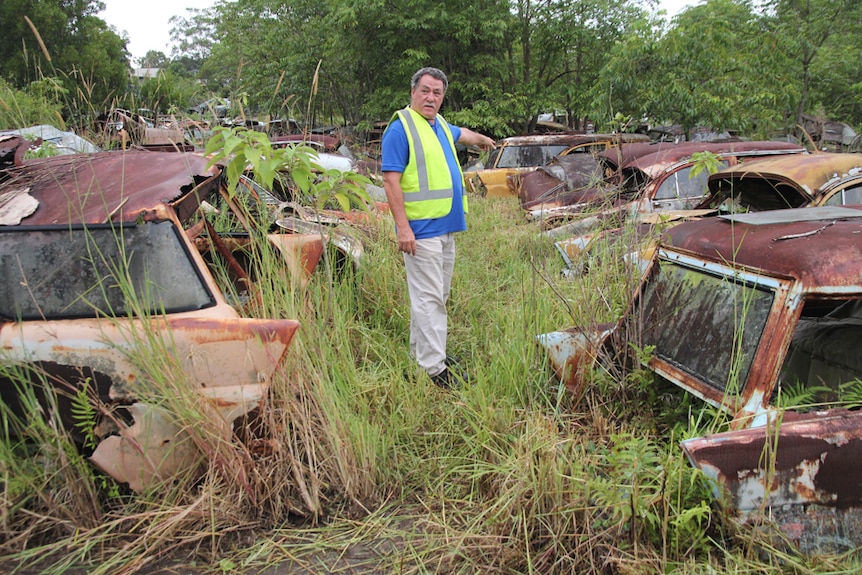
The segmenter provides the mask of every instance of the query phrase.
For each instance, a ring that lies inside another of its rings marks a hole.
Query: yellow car
[[[486,163],[465,169],[464,174],[466,190],[480,196],[518,197],[520,179],[512,176],[526,173],[546,164],[558,155],[599,152],[621,143],[650,141],[647,136],[639,134],[590,134],[569,133],[561,134],[519,136],[502,139],[491,153]]]

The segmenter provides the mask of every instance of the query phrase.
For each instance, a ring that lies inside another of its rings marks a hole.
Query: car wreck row
[[[637,367],[626,348],[631,341],[647,352],[640,366],[727,413],[733,418],[730,431],[684,441],[681,446],[691,461],[711,479],[717,498],[742,521],[772,516],[786,536],[806,551],[855,548],[862,543],[862,474],[858,473],[862,444],[862,412],[827,407],[858,392],[862,369],[858,348],[862,332],[862,208],[827,206],[729,215],[681,223],[666,229],[657,248],[640,266],[645,272],[626,313],[615,323],[580,326],[541,335],[538,340],[558,378],[574,391],[589,383],[593,369],[614,370]],[[811,411],[785,410],[777,402],[796,388],[817,392],[822,407]]]
[[[575,276],[588,270],[590,255],[596,247],[621,235],[621,225],[628,222],[638,227],[638,235],[648,240],[655,236],[648,231],[657,224],[664,226],[680,221],[713,216],[722,213],[738,213],[828,205],[837,206],[858,204],[862,199],[862,155],[845,153],[806,153],[801,149],[764,148],[764,143],[748,142],[738,150],[707,144],[672,145],[662,152],[642,154],[637,150],[622,148],[620,156],[637,158],[616,164],[605,152],[597,158],[609,174],[619,174],[617,181],[644,182],[626,191],[631,184],[616,184],[609,180],[603,188],[580,188],[557,196],[560,206],[545,205],[527,212],[528,217],[539,218],[548,229],[544,234],[558,239],[555,244],[564,261],[564,274]],[[712,173],[705,169],[693,176],[698,151],[716,153],[721,168]],[[540,171],[525,177],[525,191],[539,175]],[[636,175],[643,168],[644,175]]]
[[[242,256],[250,231],[219,236],[203,214],[217,204],[247,226],[253,225],[226,190],[220,166],[209,166],[206,157],[193,153],[129,150],[23,160],[23,150],[32,144],[17,135],[0,140],[0,360],[0,400],[23,416],[23,381],[57,390],[57,412],[77,442],[85,443],[85,427],[73,416],[72,403],[78,394],[87,393],[96,414],[90,458],[97,468],[138,491],[199,461],[199,454],[175,421],[170,399],[159,395],[153,382],[169,373],[176,390],[195,390],[214,424],[229,438],[233,422],[260,404],[299,326],[296,320],[241,317],[236,300],[230,304],[209,267],[215,260],[222,260],[239,292],[254,300],[254,273]],[[274,225],[267,235],[282,259],[288,279],[300,286],[319,263],[329,232],[307,226],[303,233],[291,233]],[[172,358],[170,367],[152,363],[153,357]],[[256,188],[249,182],[242,193],[254,193]],[[38,398],[50,406],[49,393]]]
[[[828,544],[841,550],[862,545],[862,413],[845,408],[862,401],[862,222],[862,155],[808,153],[804,147],[784,142],[649,142],[598,135],[574,137],[538,152],[532,166],[493,165],[498,174],[464,171],[469,190],[481,195],[519,196],[524,213],[554,239],[568,270],[580,266],[592,240],[616,233],[626,223],[639,226],[629,253],[642,275],[624,315],[612,323],[569,327],[537,337],[558,380],[578,394],[598,370],[645,369],[730,415],[728,431],[683,441],[684,454],[711,480],[716,497],[742,521],[771,517],[804,551]],[[303,210],[244,176],[237,194],[278,210],[261,224],[227,188],[220,168],[198,153],[128,150],[22,160],[30,142],[19,136],[0,136],[0,401],[23,414],[21,381],[57,391],[59,417],[82,446],[89,440],[73,413],[73,401],[86,393],[97,415],[88,451],[95,466],[138,491],[197,462],[199,455],[175,420],[170,401],[152,391],[167,367],[180,389],[194,391],[227,438],[234,422],[260,405],[300,325],[295,320],[243,318],[243,306],[255,306],[255,270],[246,250],[253,235],[263,235],[282,260],[287,281],[302,287],[330,244],[354,266],[361,256],[361,244],[303,216]],[[818,409],[785,409],[781,399],[803,389],[819,396]],[[238,232],[220,233],[206,215],[215,210],[228,213]],[[721,167],[714,174],[696,169],[700,152],[710,152]],[[153,347],[173,359],[170,366],[152,365]],[[508,153],[502,146],[493,161],[517,153],[514,140]],[[523,144],[551,146],[549,138],[534,137]],[[230,287],[213,272],[225,268]],[[644,352],[632,357],[631,344]]]
[[[562,156],[520,177],[520,202],[527,218],[540,223],[564,260],[563,275],[574,279],[616,251],[642,275],[624,315],[612,323],[576,326],[537,337],[557,378],[579,396],[599,370],[617,376],[628,369],[643,369],[729,414],[729,430],[683,441],[682,450],[710,481],[716,498],[739,522],[775,522],[784,537],[804,552],[841,551],[862,546],[862,452],[862,413],[846,408],[861,405],[862,369],[858,348],[862,333],[862,154],[810,152],[794,143],[728,141],[625,143],[592,155]],[[817,408],[784,407],[794,397],[816,396]],[[706,170],[704,151],[718,163]]]
[[[716,499],[740,521],[759,523],[771,518],[784,536],[803,551],[844,550],[862,546],[862,458],[862,414],[845,407],[862,404],[862,363],[857,348],[862,338],[862,204],[862,154],[812,153],[799,144],[777,141],[743,141],[736,138],[694,142],[622,141],[583,153],[560,153],[514,169],[515,151],[545,142],[513,138],[475,172],[465,172],[473,192],[482,195],[517,195],[527,219],[538,222],[564,259],[563,275],[574,279],[610,253],[620,251],[642,277],[625,314],[615,322],[571,327],[537,336],[555,376],[578,397],[600,370],[617,376],[629,369],[644,369],[727,413],[731,422],[727,431],[684,441],[681,446],[688,459],[710,480]],[[784,408],[787,397],[816,395],[817,409]],[[503,187],[499,159],[508,158],[507,190]]]

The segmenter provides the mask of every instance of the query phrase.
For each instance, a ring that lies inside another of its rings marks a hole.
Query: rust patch
[[[808,208],[797,211],[764,212],[763,216],[770,217],[777,213],[795,216],[796,221],[785,223],[747,223],[730,218],[710,218],[691,224],[684,224],[672,227],[664,234],[663,243],[695,253],[703,254],[712,259],[731,262],[777,275],[795,276],[809,291],[821,288],[843,286],[845,291],[854,290],[862,295],[862,243],[858,240],[862,232],[862,211],[843,208],[845,219],[822,221],[817,214],[829,208]],[[795,240],[776,242],[776,238],[798,236]],[[830,221],[836,221],[836,225],[823,226]]]
[[[705,472],[719,489],[718,496],[729,498],[728,504],[746,517],[782,506],[813,504],[838,507],[859,506],[862,502],[862,484],[858,476],[858,462],[862,456],[862,413],[832,410],[804,415],[788,413],[786,420],[759,427],[732,431],[684,441],[681,446],[693,465]]]
[[[216,186],[221,170],[207,167],[207,159],[197,154],[154,152],[130,150],[89,154],[79,154],[31,160],[16,168],[7,171],[8,179],[0,187],[0,191],[12,186],[29,186],[30,193],[39,203],[39,208],[22,222],[28,225],[50,225],[76,223],[95,224],[113,221],[134,222],[140,217],[146,220],[168,219],[167,205],[193,190],[196,179],[209,180]]]

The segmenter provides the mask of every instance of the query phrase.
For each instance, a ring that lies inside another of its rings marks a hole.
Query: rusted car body
[[[22,135],[18,134],[0,133],[0,169],[21,165],[28,150],[40,144],[40,137],[34,140],[30,140]]]
[[[661,222],[666,225],[672,222],[714,215],[718,213],[738,213],[826,205],[849,205],[862,203],[862,156],[857,154],[829,153],[814,153],[771,156],[730,166],[708,176],[707,184],[710,193],[693,210],[672,210],[638,216],[639,227]],[[564,275],[577,275],[589,267],[590,262],[583,260],[583,254],[592,251],[596,245],[614,234],[621,233],[618,228],[579,235],[557,241],[556,246],[565,263]],[[649,240],[648,229],[641,229],[638,235]]]
[[[73,132],[60,130],[48,124],[41,124],[13,130],[0,130],[0,138],[17,135],[22,136],[34,141],[38,141],[49,146],[51,155],[65,155],[79,153],[88,153],[100,151],[99,147],[86,139]]]
[[[560,238],[555,245],[565,263],[564,274],[579,274],[582,268],[579,260],[598,240],[617,233],[625,221],[643,226],[714,215],[715,209],[702,206],[710,172],[704,170],[691,177],[697,163],[695,154],[706,151],[715,154],[724,166],[754,165],[769,158],[786,156],[801,157],[807,153],[804,147],[791,143],[770,141],[722,142],[704,142],[632,144],[603,152],[598,156],[606,177],[599,186],[567,192],[557,191],[557,201],[549,197],[540,205],[528,212],[528,217],[541,220],[548,229],[545,233],[552,238]]]
[[[648,129],[646,132],[651,141],[673,142],[678,143],[687,141],[698,142],[713,142],[725,140],[736,139],[734,134],[727,130],[720,130],[703,127],[692,128],[687,133],[680,124],[673,124],[671,125],[655,126]]]
[[[862,413],[837,408],[811,412],[779,408],[777,400],[794,389],[816,392],[825,406],[862,380],[862,360],[858,350],[862,325],[862,209],[830,206],[730,215],[682,223],[667,230],[653,258],[643,264],[644,276],[625,315],[617,322],[542,334],[539,339],[558,378],[575,391],[583,389],[593,369],[618,369],[625,365],[624,353],[630,343],[652,351],[641,366],[733,416],[730,431],[685,441],[682,446],[692,462],[714,481],[717,496],[742,520],[773,517],[791,540],[810,550],[816,541],[847,540],[862,544],[860,461]],[[836,521],[815,520],[826,515]]]
[[[96,131],[99,141],[103,143],[103,147],[109,147],[125,149],[132,146],[136,146],[153,151],[178,151],[189,152],[194,150],[194,145],[186,139],[186,132],[173,117],[164,117],[156,121],[123,109],[116,108],[99,116],[96,122]]]
[[[342,143],[338,137],[324,134],[284,134],[286,135],[275,136],[270,138],[273,147],[278,147],[295,144],[303,144],[312,146],[324,152],[331,153],[337,152]]]
[[[29,212],[19,213],[19,223],[0,227],[0,392],[6,406],[16,406],[22,380],[56,389],[60,415],[76,440],[82,432],[69,413],[71,397],[86,392],[98,417],[90,458],[96,466],[137,491],[198,462],[200,455],[184,430],[177,428],[169,397],[153,395],[153,381],[168,374],[178,394],[198,394],[202,411],[210,414],[214,426],[229,437],[232,422],[258,405],[280,365],[299,324],[295,320],[244,318],[227,302],[202,253],[221,253],[247,281],[249,275],[202,216],[202,207],[225,195],[220,166],[210,167],[202,155],[131,150],[21,161],[9,152],[0,175],[0,197],[28,198]],[[279,248],[299,267],[315,264],[321,250],[321,235],[283,237]],[[170,366],[154,365],[147,358],[173,358]]]
[[[769,158],[755,164],[746,164],[729,167],[710,176],[708,183],[710,192],[699,207],[731,213],[827,205],[862,204],[862,155],[846,153],[821,153],[801,156]]]
[[[578,134],[568,133],[509,137],[500,141],[497,148],[491,152],[485,164],[476,166],[464,171],[466,189],[477,195],[491,197],[518,197],[520,184],[519,176],[529,172],[547,163],[558,155],[595,153],[620,144],[630,142],[646,142],[649,138],[640,134]]]
[[[857,135],[854,129],[846,123],[836,121],[825,118],[804,114],[802,127],[805,132],[799,136],[812,139],[818,150],[841,152],[842,151],[849,151],[852,144]]]
[[[597,203],[604,199],[607,195],[600,185],[605,175],[604,168],[594,154],[570,154],[556,157],[546,164],[530,172],[520,175],[519,196],[521,208],[529,211],[547,204],[563,206]]]
[[[695,208],[707,193],[708,171],[704,170],[692,175],[697,163],[694,154],[705,152],[714,153],[725,167],[774,156],[808,153],[805,148],[793,143],[769,141],[729,141],[725,142],[686,142],[678,144],[661,142],[650,144],[633,144],[606,150],[598,155],[606,177],[601,186],[604,190],[604,199],[601,205],[606,206],[607,215],[618,212],[633,215]],[[533,220],[552,220],[565,216],[577,215],[596,204],[565,204],[550,198],[528,213]]]

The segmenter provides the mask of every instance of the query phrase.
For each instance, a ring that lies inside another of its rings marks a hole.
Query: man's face
[[[411,108],[430,121],[435,118],[440,108],[445,92],[444,83],[427,74],[421,77],[415,89],[411,89]]]

